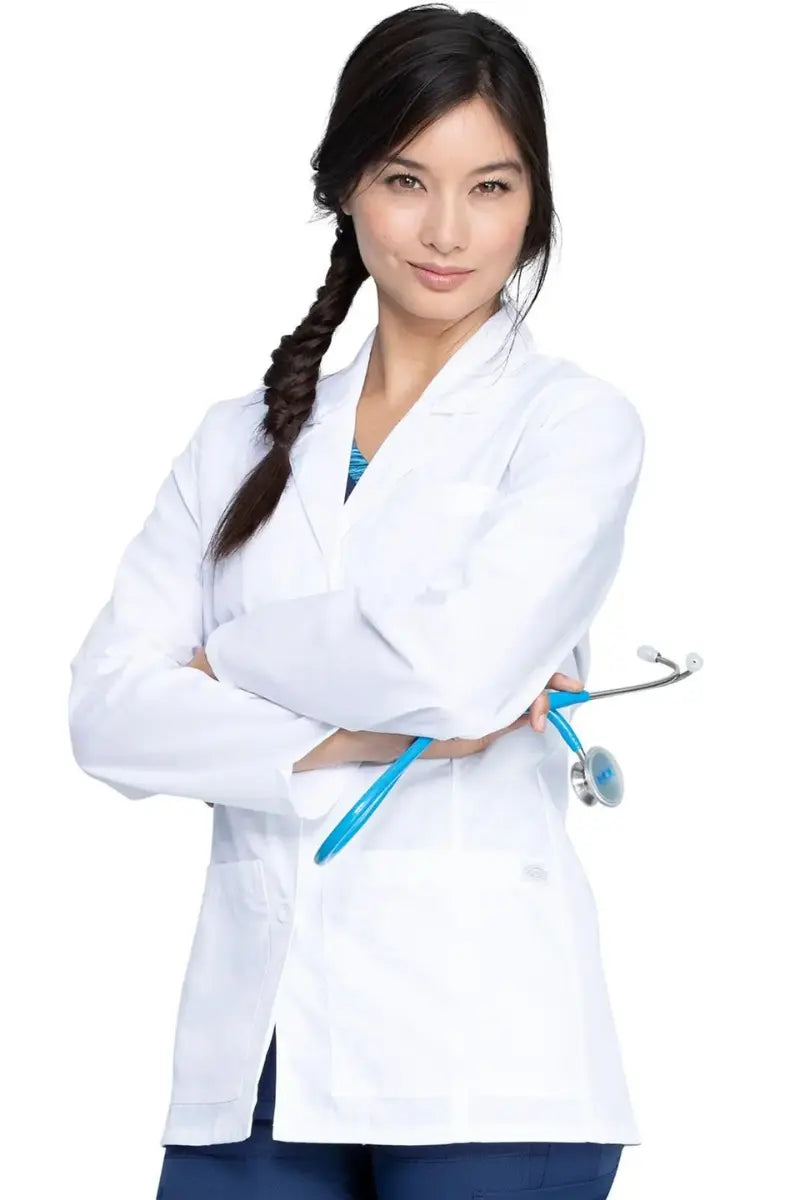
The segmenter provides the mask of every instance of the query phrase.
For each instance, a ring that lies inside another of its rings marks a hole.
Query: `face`
[[[456,319],[496,296],[514,270],[530,213],[531,191],[527,169],[511,136],[485,101],[476,97],[440,118],[403,149],[400,161],[392,159],[367,173],[341,208],[352,216],[362,259],[378,290],[379,298],[421,318]],[[455,286],[425,276],[411,264],[431,263],[447,268],[467,268],[470,273],[455,277]],[[516,160],[522,170],[507,166],[484,169],[487,164]]]

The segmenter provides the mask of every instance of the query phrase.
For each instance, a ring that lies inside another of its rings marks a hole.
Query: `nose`
[[[456,198],[450,199],[442,196],[431,198],[425,209],[419,236],[422,243],[432,249],[438,258],[443,258],[458,250],[463,250],[469,245],[468,226],[468,218],[462,204]]]

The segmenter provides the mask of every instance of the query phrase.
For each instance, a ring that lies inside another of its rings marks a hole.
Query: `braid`
[[[263,440],[271,448],[251,471],[225,509],[206,551],[215,563],[230,555],[270,518],[279,501],[290,475],[289,451],[313,409],[322,358],[330,345],[336,330],[345,318],[361,284],[368,276],[357,245],[353,223],[349,217],[340,217],[327,274],[308,313],[292,333],[284,335],[271,357],[271,363],[264,376],[266,412],[259,427]]]
[[[268,409],[261,426],[265,434],[271,434],[284,459],[310,413],[314,399],[321,361],[330,345],[336,330],[346,317],[357,291],[368,275],[357,248],[352,221],[348,220],[347,225],[338,227],[327,275],[308,313],[293,332],[282,337],[263,380],[266,389],[265,398]]]

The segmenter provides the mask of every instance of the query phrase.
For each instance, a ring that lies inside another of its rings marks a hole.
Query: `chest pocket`
[[[387,588],[395,594],[407,588],[416,591],[427,586],[444,586],[456,583],[471,545],[480,537],[482,527],[499,497],[497,489],[489,485],[462,481],[424,481],[415,490],[395,499],[381,514],[373,529],[372,561],[379,561],[379,572]]]
[[[394,515],[401,525],[419,536],[434,536],[439,529],[442,545],[450,539],[456,549],[460,548],[462,538],[467,538],[481,518],[501,495],[496,488],[490,485],[463,481],[424,482],[392,506],[398,510]]]
[[[497,489],[491,485],[460,481],[452,481],[428,486],[424,491],[425,496],[431,495],[434,504],[444,517],[475,517],[486,511],[499,494]]]

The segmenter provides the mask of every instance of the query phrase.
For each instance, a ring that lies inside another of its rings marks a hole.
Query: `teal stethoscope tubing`
[[[641,691],[664,686],[686,678],[704,665],[701,656],[694,651],[686,656],[686,669],[681,671],[676,662],[667,658],[650,645],[642,645],[637,650],[638,657],[646,661],[664,664],[670,668],[670,674],[658,679],[637,684],[591,692],[584,690],[569,692],[553,690],[548,692],[549,710],[547,716],[569,747],[579,755],[583,764],[573,764],[573,786],[582,800],[593,804],[598,797],[603,803],[618,804],[621,797],[621,789],[613,779],[618,772],[618,766],[611,755],[600,747],[594,747],[587,754],[593,761],[587,764],[587,756],[575,731],[558,710],[571,705],[584,703],[592,699]],[[423,736],[418,738],[373,783],[339,822],[317,850],[313,861],[320,865],[339,852],[372,815],[406,768],[435,739]],[[606,776],[612,778],[612,794],[608,792]],[[599,776],[594,770],[599,761]]]
[[[430,737],[420,736],[397,758],[365,792],[325,839],[316,852],[314,862],[321,864],[340,851],[376,810],[408,765],[421,754],[434,739]],[[570,705],[583,703],[593,698],[593,694],[587,691],[566,692],[553,690],[548,693],[550,709],[547,716],[559,731],[570,748],[577,752],[581,750],[581,744],[574,730],[557,710]]]

